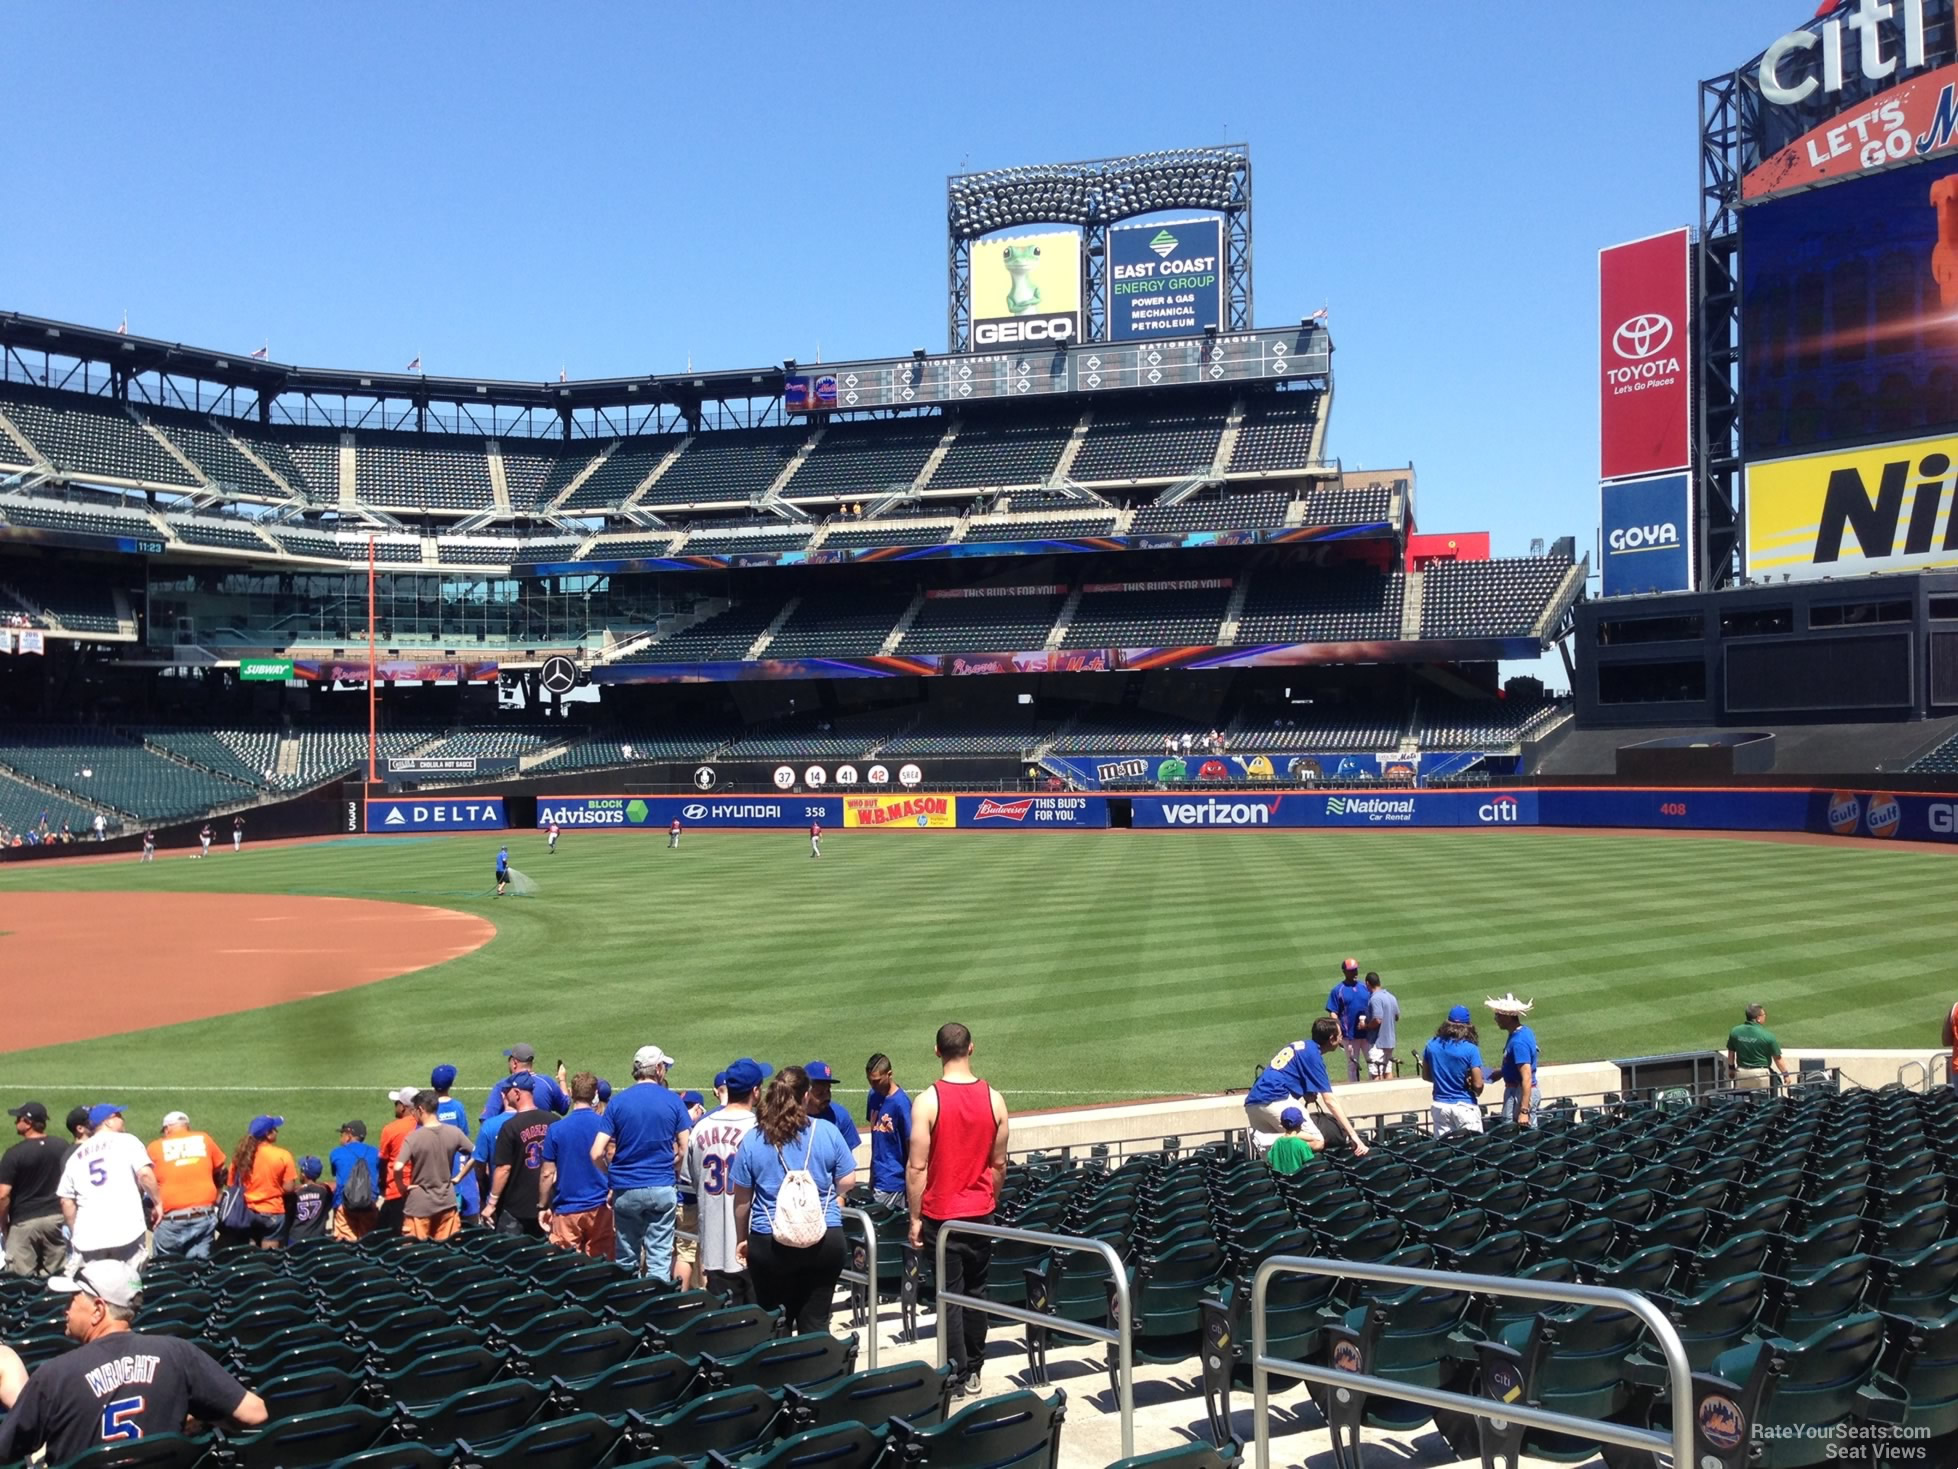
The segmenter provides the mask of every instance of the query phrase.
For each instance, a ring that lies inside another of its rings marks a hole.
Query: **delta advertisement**
[[[954,797],[949,794],[847,795],[843,797],[843,826],[847,829],[951,829],[956,825]]]
[[[1539,824],[1538,790],[1505,791],[1481,788],[1475,790],[1298,792],[1148,795],[1130,797],[1132,821],[1135,828],[1220,829],[1330,827],[1499,827]]]
[[[1958,373],[1958,153],[1949,152],[1921,164],[1880,172],[1751,206],[1742,216],[1743,451],[1749,462],[1802,452],[1934,433],[1958,422],[1951,382]]]
[[[1692,589],[1693,581],[1691,497],[1688,476],[1681,474],[1648,479],[1601,484],[1602,593],[1605,597]]]
[[[370,833],[396,833],[460,832],[500,830],[506,827],[504,797],[454,797],[417,799],[369,799],[365,806],[365,830]]]
[[[842,802],[839,798],[798,796],[773,798],[763,796],[689,797],[574,796],[538,798],[537,827],[543,830],[554,824],[567,831],[583,829],[668,829],[676,818],[687,828],[800,828],[814,823],[833,828],[844,824]]]
[[[1689,468],[1691,456],[1691,390],[1689,233],[1683,228],[1600,251],[1600,376],[1601,480],[1660,474]]]
[[[1077,232],[1059,231],[1021,236],[996,236],[974,241],[970,250],[971,350],[981,352],[1064,346],[1082,337],[1081,238]]]
[[[1222,327],[1224,316],[1223,221],[1212,218],[1111,228],[1108,234],[1107,334],[1115,342],[1141,338],[1194,336]]]
[[[1751,577],[1782,575],[1797,580],[1958,566],[1958,519],[1952,515],[1953,489],[1958,483],[1958,437],[1947,436],[1749,464],[1745,471],[1747,522],[1746,573]]]

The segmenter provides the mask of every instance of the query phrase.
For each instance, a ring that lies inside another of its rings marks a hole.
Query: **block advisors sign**
[[[1109,232],[1107,323],[1110,340],[1198,335],[1223,323],[1223,221],[1212,218],[1113,228]]]
[[[1684,228],[1600,251],[1600,477],[1607,480],[1684,470],[1690,465],[1690,281],[1688,232]]]
[[[1756,577],[1778,574],[1800,579],[1958,566],[1958,521],[1953,520],[1953,485],[1958,482],[1958,437],[1937,437],[1752,464],[1746,469],[1747,574]]]
[[[1648,479],[1607,483],[1601,486],[1602,595],[1613,596],[1692,589],[1693,573],[1691,501],[1688,476],[1679,474]]]
[[[423,799],[425,800],[381,799],[368,801],[366,807],[366,830],[371,833],[420,833],[442,831],[482,831],[503,829],[506,824],[504,802],[502,797]]]
[[[842,803],[836,798],[797,796],[779,797],[648,797],[606,796],[544,797],[538,800],[537,823],[539,830],[555,824],[566,830],[589,828],[666,830],[676,818],[687,828],[763,828],[802,827],[813,823],[833,827],[843,825]]]

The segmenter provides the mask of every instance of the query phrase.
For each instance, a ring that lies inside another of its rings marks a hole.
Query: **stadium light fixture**
[[[793,374],[797,371],[797,364],[796,360],[792,358],[784,359],[783,366],[786,373]]]

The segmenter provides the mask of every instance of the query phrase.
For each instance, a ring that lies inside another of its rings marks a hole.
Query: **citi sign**
[[[1614,553],[1643,551],[1679,546],[1681,538],[1677,524],[1670,522],[1650,525],[1623,527],[1612,530],[1607,537],[1608,548]]]
[[[1782,35],[1763,52],[1757,71],[1761,98],[1769,103],[1784,106],[1800,104],[1819,92],[1833,94],[1844,90],[1845,62],[1851,43],[1861,77],[1874,82],[1897,74],[1900,62],[1907,71],[1922,68],[1926,61],[1926,20],[1923,0],[1857,0],[1853,7],[1842,7],[1817,30],[1801,30]],[[1820,51],[1819,75],[1811,74],[1792,81],[1797,57]]]
[[[1500,797],[1477,807],[1478,821],[1490,824],[1512,824],[1521,822],[1521,804],[1512,797]]]

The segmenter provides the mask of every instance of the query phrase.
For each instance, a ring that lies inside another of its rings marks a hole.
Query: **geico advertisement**
[[[955,804],[952,795],[915,794],[883,796],[844,796],[843,801],[843,824],[846,829],[949,829],[955,826]]]
[[[1882,571],[1917,570],[1958,565],[1958,522],[1952,515],[1954,481],[1958,479],[1958,438],[1943,437],[1752,464],[1747,469],[1747,574],[1754,577],[1784,575],[1799,580]]]
[[[971,348],[975,351],[1014,350],[1026,347],[1062,346],[1080,338],[1081,282],[1080,236],[1069,231],[1010,237],[1001,236],[974,241],[970,251],[971,315]]]

